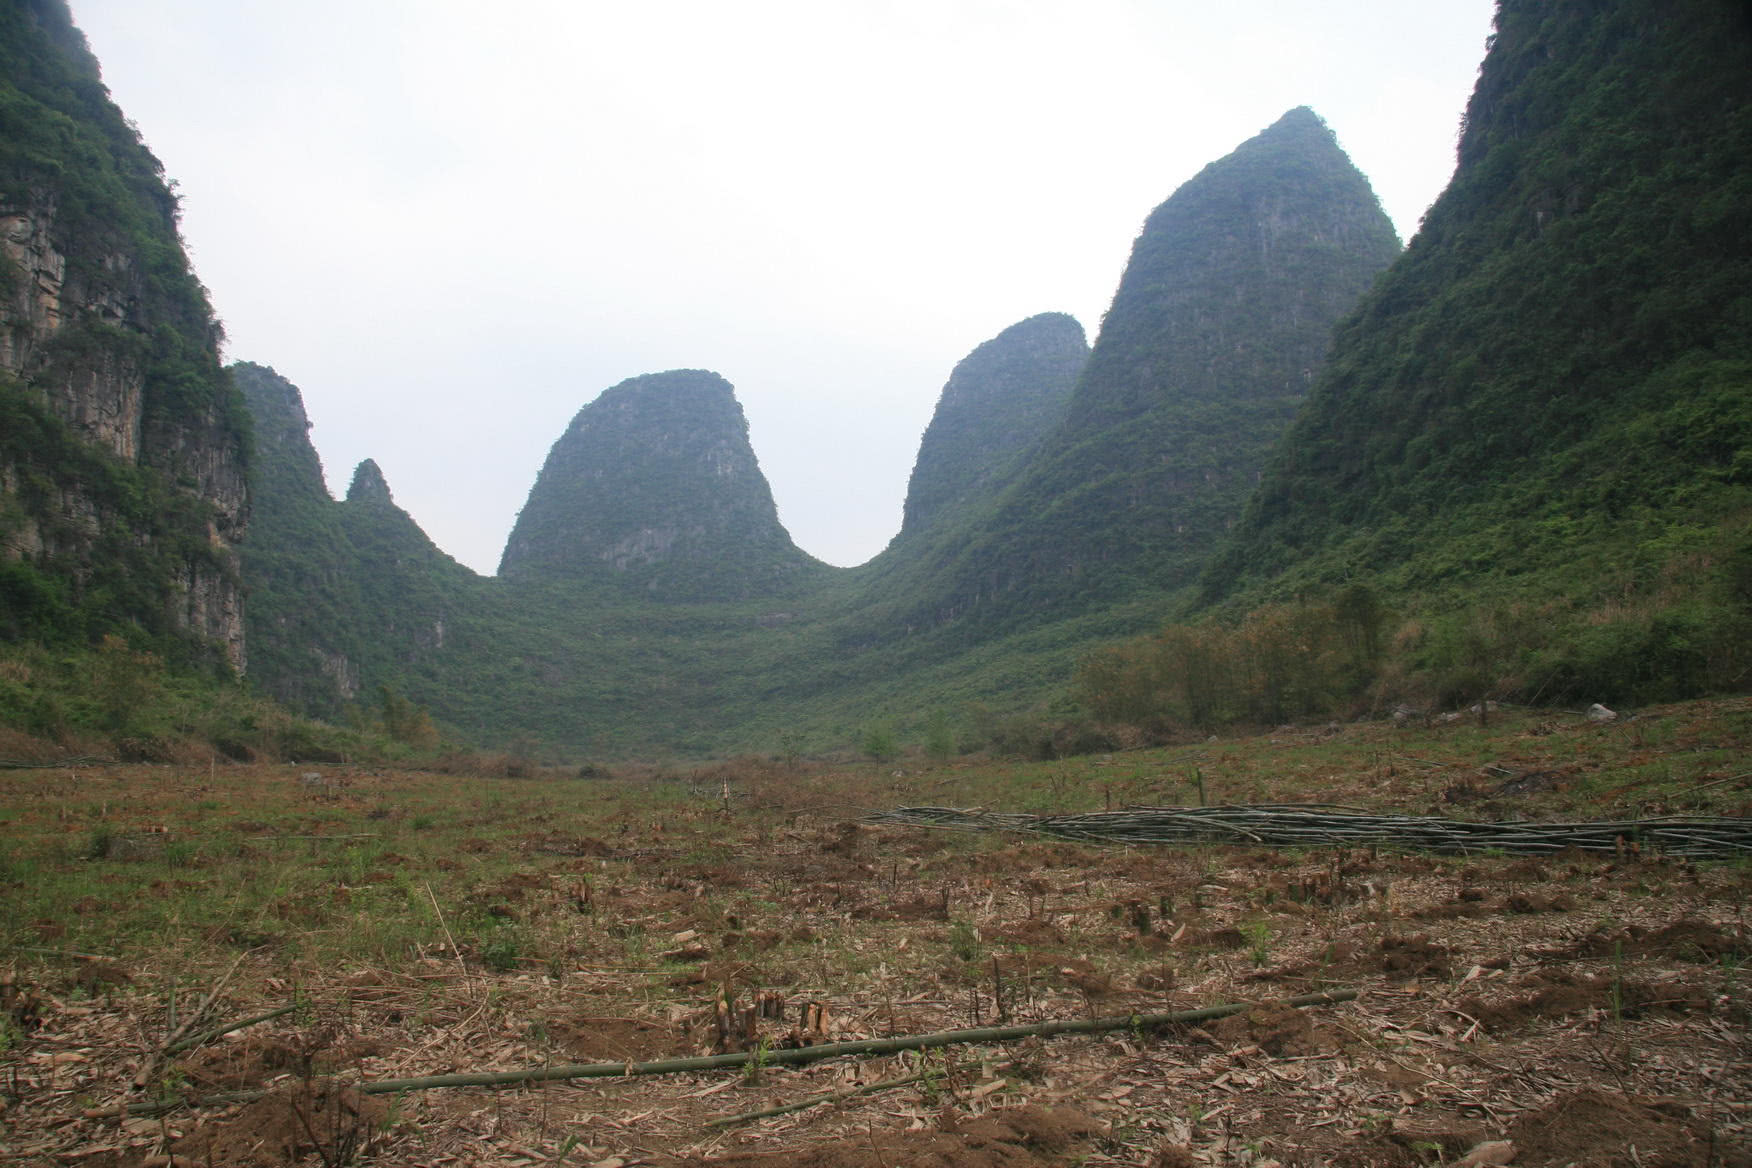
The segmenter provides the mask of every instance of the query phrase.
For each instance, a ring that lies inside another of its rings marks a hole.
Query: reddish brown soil
[[[1731,1152],[1712,1139],[1710,1129],[1685,1102],[1657,1099],[1634,1099],[1607,1090],[1584,1088],[1560,1096],[1538,1110],[1522,1116],[1508,1130],[1517,1152],[1515,1163],[1530,1168],[1575,1164],[1579,1168],[1709,1168],[1713,1164],[1752,1162],[1743,1148]]]
[[[343,1165],[358,1155],[368,1155],[389,1112],[386,1102],[319,1079],[312,1083],[283,1087],[245,1106],[232,1117],[207,1126],[172,1145],[171,1154],[192,1164],[210,1163],[263,1168],[295,1163],[322,1148],[321,1159]]]
[[[951,1110],[939,1116],[935,1130],[879,1132],[872,1129],[862,1134],[824,1140],[802,1149],[770,1153],[749,1153],[682,1161],[688,1165],[712,1165],[724,1168],[893,1168],[902,1164],[914,1168],[1046,1168],[1067,1163],[1067,1158],[1087,1149],[1105,1125],[1073,1109],[1028,1106],[991,1112],[975,1119],[960,1118]]]

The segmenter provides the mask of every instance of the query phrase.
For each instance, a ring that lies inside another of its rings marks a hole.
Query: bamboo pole
[[[1351,1001],[1359,995],[1356,989],[1340,989],[1270,1002],[1242,1002],[1168,1013],[1115,1016],[1093,1019],[1054,1020],[1036,1024],[964,1029],[882,1039],[840,1042],[795,1049],[746,1052],[642,1062],[580,1064],[527,1068],[514,1071],[459,1073],[346,1084],[361,1094],[396,1094],[410,1091],[461,1087],[502,1086],[536,1082],[685,1073],[730,1068],[802,1065],[837,1057],[882,1055],[971,1043],[1002,1043],[1024,1038],[1097,1033],[1136,1028],[1144,1030],[1202,1022],[1234,1015],[1264,1004],[1303,1007]],[[171,1103],[138,1103],[127,1106],[130,1114],[155,1114],[182,1106],[203,1106],[248,1101],[267,1092],[227,1094]]]
[[[161,1048],[162,1055],[172,1053],[172,1047],[184,1038],[188,1032],[209,1012],[220,994],[235,974],[240,966],[253,950],[239,954],[233,964],[211,990],[198,1004],[194,1012],[179,1026],[172,1031]],[[172,1002],[172,1012],[174,1016],[174,996]]]
[[[1752,822],[1739,818],[1674,816],[1637,820],[1568,822],[1486,822],[1370,814],[1324,804],[1261,804],[1211,807],[1135,807],[1117,811],[1042,816],[937,807],[906,807],[866,815],[865,822],[968,831],[1016,831],[1098,843],[1171,845],[1203,842],[1282,846],[1394,846],[1461,854],[1495,851],[1546,855],[1569,848],[1616,853],[1627,845],[1652,847],[1670,856],[1734,858],[1752,854]]]
[[[1147,1029],[1212,1020],[1243,1012],[1261,1003],[1243,1002],[1165,1014],[1115,1016],[1093,1019],[1054,1020],[1036,1024],[965,1029],[899,1037],[823,1044],[799,1049],[744,1052],[637,1063],[606,1063],[559,1066],[502,1072],[464,1073],[362,1083],[354,1088],[362,1093],[375,1094],[448,1087],[505,1085],[525,1082],[677,1073],[737,1067],[802,1065],[831,1058],[853,1055],[873,1056],[978,1042],[998,1043],[1033,1037],[1096,1033],[1132,1028]],[[1358,991],[1348,989],[1286,999],[1282,1004],[1299,1007],[1354,1000]]]

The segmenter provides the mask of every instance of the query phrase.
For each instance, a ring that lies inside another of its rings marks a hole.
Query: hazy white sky
[[[228,357],[271,365],[302,388],[332,488],[342,493],[358,460],[375,457],[400,502],[447,552],[487,574],[550,446],[580,406],[629,376],[675,368],[711,368],[735,384],[783,521],[803,549],[839,565],[866,561],[893,537],[918,440],[955,361],[1010,324],[1044,310],[1070,311],[1094,337],[1144,216],[1186,179],[1299,104],[1326,118],[1406,238],[1451,174],[1456,129],[1490,30],[1490,0],[1242,0],[1228,5],[1157,0],[532,0],[70,0],[113,94],[180,185],[191,257],[229,331]]]

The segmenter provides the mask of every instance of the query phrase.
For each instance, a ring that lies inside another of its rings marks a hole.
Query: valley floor
[[[1299,729],[1058,763],[788,767],[763,761],[518,780],[293,766],[0,771],[0,1160],[35,1165],[327,1164],[442,1165],[1415,1165],[1453,1163],[1485,1141],[1512,1140],[1516,1165],[1752,1164],[1752,931],[1745,917],[1752,865],[1622,852],[1440,857],[1352,848],[1122,847],[865,823],[867,813],[920,804],[1043,812],[1188,802],[1331,801],[1404,814],[1531,820],[1746,813],[1752,781],[1752,702],[1740,699],[1662,707],[1604,726],[1572,713],[1496,711],[1487,723]],[[1178,1011],[1227,1002],[1248,1008],[1208,1023],[773,1066],[760,1050],[978,1026]],[[740,1045],[751,1027],[756,1051],[744,1069],[363,1095],[356,1086],[400,1077],[691,1056]],[[175,1051],[173,1041],[284,1007],[291,1010]],[[1355,1000],[1290,1008],[1284,998],[1351,988]],[[783,1114],[736,1118],[830,1094],[834,1100]]]

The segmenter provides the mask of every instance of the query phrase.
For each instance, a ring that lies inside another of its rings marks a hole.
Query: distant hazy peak
[[[1037,314],[1005,328],[988,344],[1014,340],[1028,335],[1075,337],[1080,340],[1085,339],[1085,332],[1081,324],[1069,313],[1050,311]]]
[[[1071,408],[1074,423],[1085,427],[1121,424],[1174,398],[1230,399],[1245,380],[1253,393],[1282,393],[1281,372],[1295,378],[1294,393],[1305,389],[1303,376],[1320,363],[1331,327],[1402,249],[1366,177],[1356,169],[1325,122],[1306,106],[1295,108],[1187,181],[1149,215],[1134,248]],[[1291,362],[1260,333],[1263,325],[1300,351]]]

